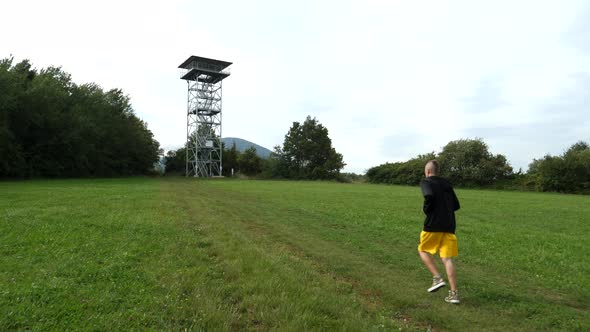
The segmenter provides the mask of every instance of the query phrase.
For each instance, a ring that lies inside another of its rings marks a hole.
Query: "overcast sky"
[[[37,69],[56,64],[71,74],[76,83],[96,82],[106,89],[121,88],[129,95],[137,115],[146,121],[163,148],[172,149],[182,146],[186,139],[186,82],[179,79],[178,65],[192,54],[233,62],[231,75],[223,84],[223,136],[243,138],[269,148],[282,143],[293,121],[303,122],[308,114],[317,118],[328,130],[334,146],[347,164],[345,171],[361,172],[385,162],[404,161],[419,154],[440,150],[449,140],[482,137],[493,153],[504,153],[515,170],[526,169],[531,160],[548,154],[558,154],[579,140],[590,141],[590,1],[411,1],[407,0],[323,1],[183,1],[113,1],[3,1],[0,7],[0,59],[13,55],[17,61],[28,58]]]

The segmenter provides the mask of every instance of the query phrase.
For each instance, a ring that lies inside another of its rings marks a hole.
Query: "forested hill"
[[[145,123],[135,115],[128,96],[118,89],[103,91],[99,85],[92,83],[78,85],[71,80],[71,76],[58,67],[52,67],[36,70],[27,59],[15,64],[12,58],[0,60],[0,177],[63,177],[110,176],[144,174],[150,172],[158,159],[159,145]]]
[[[236,148],[239,152],[243,153],[244,152],[251,147],[254,147],[258,156],[265,159],[269,158],[271,151],[268,149],[259,145],[244,139],[231,137],[221,138],[222,143],[224,144],[226,149],[230,149],[235,142]]]

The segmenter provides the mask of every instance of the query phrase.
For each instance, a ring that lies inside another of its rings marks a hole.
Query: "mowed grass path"
[[[590,272],[588,255],[590,228],[590,196],[467,190],[457,190],[463,208],[457,213],[460,255],[457,261],[461,306],[444,304],[444,292],[427,294],[430,278],[415,252],[423,218],[419,188],[392,186],[306,182],[169,179],[141,179],[0,182],[0,329],[65,330],[185,329],[200,330],[375,330],[379,329],[454,330],[590,330]]]

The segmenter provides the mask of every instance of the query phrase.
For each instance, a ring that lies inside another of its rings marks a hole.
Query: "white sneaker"
[[[439,290],[442,287],[446,286],[446,284],[441,274],[437,274],[439,275],[434,276],[432,286],[426,291],[431,292],[435,292]]]
[[[459,304],[460,302],[460,300],[457,291],[453,291],[449,290],[449,296],[445,297],[445,301],[448,303],[455,304]]]

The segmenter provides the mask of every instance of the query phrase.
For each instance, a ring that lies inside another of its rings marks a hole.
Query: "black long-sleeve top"
[[[455,233],[456,226],[455,215],[454,211],[459,210],[460,205],[452,186],[446,179],[438,176],[431,176],[421,181],[421,188],[424,198],[423,211],[426,215],[423,230],[429,232],[444,232]]]

